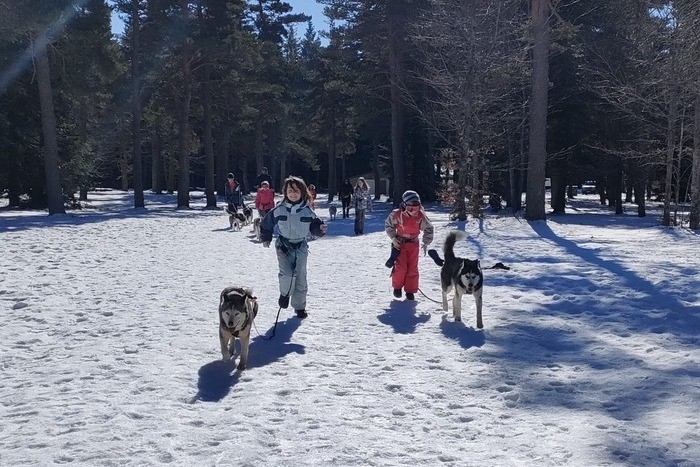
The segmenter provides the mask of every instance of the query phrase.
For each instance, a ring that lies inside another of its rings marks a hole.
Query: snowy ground
[[[483,221],[451,222],[442,208],[428,205],[439,248],[450,228],[465,230],[469,236],[455,247],[458,255],[481,259],[485,266],[500,261],[512,267],[511,271],[485,270],[484,330],[476,330],[473,299],[465,297],[462,324],[420,293],[416,303],[392,299],[386,261],[390,246],[382,227],[390,206],[376,202],[364,236],[353,236],[352,219],[329,221],[329,235],[310,244],[308,319],[301,322],[284,309],[272,341],[258,336],[270,333],[278,310],[275,251],[261,247],[249,231],[231,232],[223,212],[203,210],[202,194],[193,195],[193,211],[175,211],[173,196],[147,196],[147,209],[133,210],[129,195],[114,191],[91,192],[91,208],[58,217],[35,212],[0,211],[0,465],[182,465],[297,466],[309,465],[542,466],[690,466],[700,464],[700,237],[687,230],[661,228],[653,209],[648,217],[614,216],[595,202],[595,196],[578,196],[566,215],[531,224],[515,216],[487,214]],[[220,362],[217,308],[219,291],[231,283],[253,286],[260,303],[248,369],[240,374],[232,363]],[[439,269],[429,258],[421,258],[421,290],[431,299],[439,300]],[[321,198],[317,213],[327,219],[327,203]]]

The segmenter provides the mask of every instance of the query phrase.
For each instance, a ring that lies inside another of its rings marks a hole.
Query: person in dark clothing
[[[262,181],[267,181],[269,185],[269,188],[274,189],[272,181],[272,177],[269,175],[267,167],[263,167],[261,173],[257,176],[254,189],[255,188],[256,190],[262,186]]]
[[[225,197],[226,201],[229,206],[236,207],[230,210],[235,211],[243,204],[243,200],[240,183],[236,181],[233,173],[229,173],[227,177],[227,182],[225,186]]]
[[[342,205],[343,214],[343,218],[349,218],[349,212],[352,199],[354,192],[354,188],[350,182],[349,178],[346,178],[343,182],[340,188],[339,195],[341,199]]]

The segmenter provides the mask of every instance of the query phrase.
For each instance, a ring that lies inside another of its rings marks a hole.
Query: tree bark
[[[402,195],[405,190],[405,163],[403,155],[403,106],[400,95],[401,59],[399,46],[400,40],[394,18],[389,18],[389,40],[388,61],[390,90],[391,120],[391,136],[393,171],[393,189],[392,196],[394,206],[398,206],[401,202]]]
[[[255,122],[255,149],[256,171],[256,176],[262,172],[262,168],[265,166],[264,162],[263,145],[264,131],[263,133],[263,122],[261,110],[256,117]]]
[[[534,35],[532,85],[532,92],[529,117],[530,125],[529,148],[529,156],[527,180],[526,216],[527,220],[545,220],[545,189],[546,135],[549,77],[549,30],[548,26],[549,4],[548,0],[531,0],[531,10],[532,27]]]
[[[231,135],[229,123],[225,121],[223,121],[217,134],[215,150],[216,152],[216,188],[219,196],[224,196],[224,187],[226,182],[226,178],[229,171],[228,157],[228,153],[230,145],[230,137]]]
[[[550,200],[552,209],[554,214],[565,214],[566,198],[566,171],[565,162],[561,160],[553,162],[551,177],[551,187]]]
[[[381,186],[381,182],[379,168],[379,144],[375,141],[373,142],[372,157],[372,165],[375,187],[374,200],[379,200],[380,196],[383,192],[383,186]]]
[[[164,176],[162,156],[162,145],[159,131],[159,125],[156,125],[156,128],[154,128],[151,136],[151,148],[152,168],[151,172],[152,186],[152,191],[156,194],[161,194],[164,187]]]
[[[180,111],[179,134],[178,142],[179,150],[178,166],[179,170],[177,197],[178,203],[178,208],[189,208],[189,191],[190,177],[188,137],[189,133],[189,116],[191,96],[191,80],[190,49],[185,40],[184,48],[181,59],[183,77],[182,90],[182,99]]]
[[[692,170],[691,193],[690,224],[690,228],[694,230],[700,229],[700,91],[695,95],[694,132],[694,144]]]
[[[669,113],[667,125],[666,169],[665,183],[665,187],[662,225],[667,226],[671,226],[671,218],[670,207],[672,192],[672,181],[674,161],[676,123],[678,111],[678,98],[676,86],[672,82],[669,94]]]
[[[131,59],[132,95],[132,128],[133,150],[133,177],[134,199],[134,208],[144,207],[143,171],[141,139],[141,90],[139,72],[139,55],[140,51],[139,38],[140,21],[139,12],[139,0],[132,0],[131,25],[132,56]]]
[[[211,64],[207,57],[203,68],[204,76],[202,84],[203,120],[204,118],[204,133],[205,169],[205,193],[207,202],[206,207],[216,207],[215,184],[216,186],[215,173],[215,160],[212,131],[211,98],[211,87],[210,82],[211,68]]]
[[[333,120],[331,143],[328,153],[328,182],[329,192],[328,201],[332,202],[338,190],[337,179],[337,170],[336,147],[336,124]]]
[[[47,203],[49,215],[65,213],[64,201],[61,184],[58,156],[58,147],[56,123],[51,82],[51,75],[48,57],[47,44],[35,44],[37,82],[40,101],[42,130],[44,141],[44,169],[46,181]]]

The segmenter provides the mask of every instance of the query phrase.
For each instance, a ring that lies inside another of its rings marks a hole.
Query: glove
[[[428,246],[427,244],[423,243],[421,248],[422,248],[424,255],[425,256],[427,254]]]
[[[270,241],[265,241],[264,243],[263,241],[263,246],[267,248],[271,247],[270,246]]]
[[[392,246],[397,249],[399,249],[401,248],[401,244],[397,236],[392,239]]]

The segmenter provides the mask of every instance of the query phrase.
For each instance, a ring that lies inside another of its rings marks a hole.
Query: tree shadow
[[[391,326],[396,334],[409,334],[414,333],[418,325],[428,322],[431,318],[431,314],[420,314],[416,315],[416,308],[417,302],[410,300],[401,301],[397,300],[392,300],[388,308],[384,310],[383,314],[378,315],[378,320],[383,324]]]
[[[700,327],[700,306],[689,306],[683,303],[675,296],[646,279],[639,276],[629,269],[613,261],[600,258],[596,252],[579,246],[575,242],[560,237],[552,231],[546,222],[530,222],[531,228],[541,237],[550,241],[560,246],[570,253],[619,277],[627,283],[628,287],[645,295],[645,301],[661,309],[667,309],[670,313],[661,320],[649,317],[639,316],[638,320],[645,323],[645,328],[652,329],[658,326],[671,327],[675,322],[680,336],[690,331],[696,335]]]

